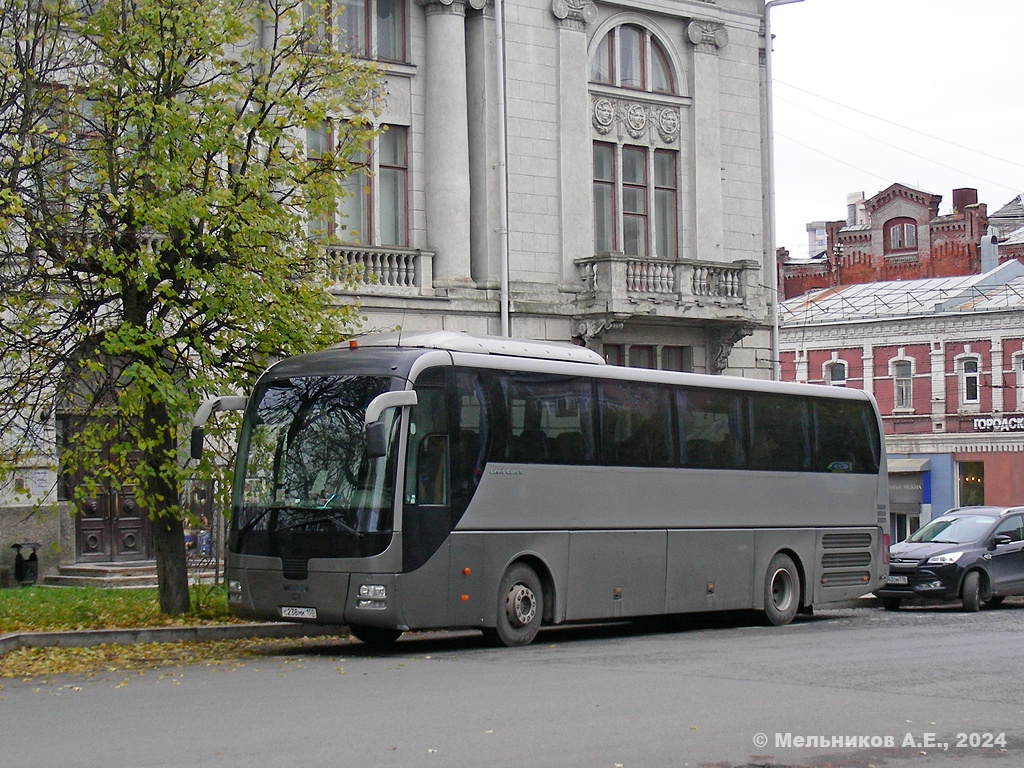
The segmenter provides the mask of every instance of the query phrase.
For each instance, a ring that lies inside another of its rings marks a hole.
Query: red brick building
[[[1024,264],[1012,259],[987,272],[967,276],[854,284],[814,291],[780,304],[780,356],[782,380],[861,388],[874,394],[882,415],[890,477],[890,505],[893,540],[900,540],[933,515],[960,504],[1024,504]]]
[[[978,202],[977,189],[965,188],[953,190],[952,213],[940,216],[938,212],[942,197],[896,183],[863,202],[868,223],[857,224],[846,221],[826,222],[826,251],[808,260],[789,260],[785,254],[778,259],[779,286],[785,300],[812,290],[850,284],[969,275],[982,272],[983,238],[992,236],[986,204]],[[999,246],[1000,259],[1024,257],[1024,235],[1022,231],[1019,252]],[[1012,211],[1004,219],[1008,228],[1013,222]],[[995,233],[1001,242],[1011,231]]]

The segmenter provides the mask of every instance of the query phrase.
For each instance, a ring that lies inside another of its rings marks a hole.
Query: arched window
[[[841,361],[834,361],[825,365],[825,382],[832,386],[840,386],[845,387],[847,379],[847,370],[845,362]]]
[[[977,405],[980,400],[980,371],[978,358],[963,358],[959,363],[960,372],[960,398],[962,406]]]
[[[898,409],[912,409],[912,362],[907,360],[896,360],[891,363],[891,373],[894,384],[894,407]]]
[[[619,87],[650,92],[672,94],[676,93],[675,80],[669,58],[663,46],[651,32],[642,27],[631,24],[624,24],[609,31],[598,45],[592,62],[591,75],[592,82]]]
[[[912,219],[904,217],[890,220],[884,225],[885,242],[883,247],[886,253],[916,250],[918,246],[917,241],[917,222]]]

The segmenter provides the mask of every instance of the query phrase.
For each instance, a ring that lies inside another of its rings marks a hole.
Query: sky
[[[794,259],[808,256],[806,224],[811,221],[845,219],[847,194],[862,191],[869,198],[896,182],[941,196],[939,215],[951,212],[952,189],[974,187],[991,215],[1024,190],[1024,0],[807,0],[771,8],[777,245],[787,248]]]

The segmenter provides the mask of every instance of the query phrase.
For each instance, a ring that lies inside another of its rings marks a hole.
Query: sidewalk
[[[347,628],[339,625],[317,625],[274,622],[270,623],[209,625],[150,628],[14,633],[0,636],[0,656],[19,647],[43,648],[48,647],[88,647],[103,644],[125,645],[139,643],[159,643],[216,641],[255,638],[313,637],[348,634]]]

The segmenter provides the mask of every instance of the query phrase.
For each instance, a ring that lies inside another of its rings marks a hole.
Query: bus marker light
[[[358,347],[358,341],[355,339],[350,339],[349,342],[349,348],[352,349],[357,349]]]
[[[461,600],[464,601],[469,601],[470,597],[469,595],[463,594],[465,595],[461,595]]]
[[[464,576],[466,576],[470,575],[471,571],[471,569],[467,567],[465,568],[464,568],[462,572]]]

